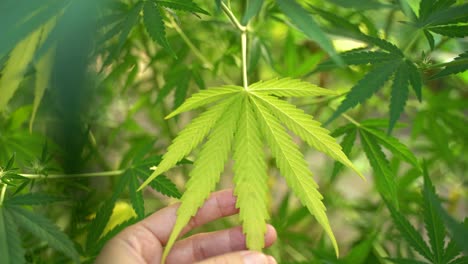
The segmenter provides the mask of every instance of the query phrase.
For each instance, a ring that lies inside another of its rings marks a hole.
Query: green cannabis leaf
[[[460,38],[468,36],[468,27],[465,22],[468,22],[468,4],[460,5],[455,5],[457,1],[427,0],[421,0],[419,7],[419,16],[417,17],[413,14],[413,20],[409,24],[418,29],[422,30],[432,50],[434,47],[434,38],[431,32],[450,37],[458,37]]]
[[[431,181],[427,172],[426,164],[424,164],[423,169],[424,185],[422,189],[423,201],[423,215],[425,226],[429,239],[429,245],[423,240],[422,236],[400,212],[389,203],[387,205],[396,226],[405,240],[409,243],[411,247],[427,260],[431,263],[465,263],[468,259],[466,256],[460,256],[462,252],[461,249],[465,243],[458,244],[457,240],[451,240],[446,244],[446,227],[449,228],[449,226],[444,225],[443,216],[439,210],[441,209],[439,198],[435,192],[435,188]],[[455,225],[459,225],[461,233],[466,233],[467,228],[452,219],[448,216]],[[389,259],[395,263],[411,263],[409,259]]]
[[[51,195],[44,193],[29,193],[27,194],[21,195],[17,195],[10,198],[5,201],[10,205],[23,206],[40,205],[58,202],[68,201],[68,198],[60,196]]]
[[[0,254],[2,257],[2,263],[9,264],[19,264],[26,263],[25,256],[25,251],[21,244],[20,236],[19,234],[13,218],[10,213],[6,210],[4,206],[0,206]]]
[[[246,25],[252,17],[253,17],[258,14],[263,4],[264,0],[247,0],[247,7],[246,7],[244,15],[241,22],[242,22],[243,25]]]
[[[113,212],[114,206],[126,188],[128,188],[129,196],[131,205],[137,216],[137,219],[145,218],[144,201],[142,193],[137,191],[140,181],[145,181],[150,176],[151,172],[150,167],[160,162],[160,156],[156,156],[145,159],[134,161],[129,168],[125,170],[116,185],[113,191],[112,197],[105,202],[98,211],[95,218],[91,223],[89,228],[86,245],[88,250],[90,250],[100,243],[102,242],[102,234]],[[174,183],[162,174],[161,176],[149,182],[149,185],[157,191],[169,197],[180,198],[181,195]]]
[[[370,43],[381,48],[383,51],[371,51],[360,49],[342,53],[341,56],[346,65],[361,65],[370,64],[374,66],[357,84],[353,86],[343,101],[327,122],[327,124],[351,108],[363,103],[381,88],[393,77],[393,81],[390,105],[390,117],[388,127],[388,132],[390,134],[404,109],[407,100],[410,84],[417,96],[421,101],[421,77],[417,68],[414,63],[406,59],[401,51],[391,43],[381,39],[366,36],[365,39]],[[317,71],[333,68],[332,61],[327,61],[317,66]]]
[[[343,61],[336,52],[331,41],[317,24],[310,14],[299,4],[293,0],[276,0],[277,4],[285,15],[290,18],[295,25],[309,38],[314,41],[328,53],[333,59],[337,64],[342,65]]]
[[[368,120],[360,124],[350,124],[337,128],[331,135],[338,136],[344,135],[341,143],[344,153],[349,155],[355,143],[358,133],[365,154],[374,172],[376,187],[378,191],[385,200],[392,202],[393,206],[398,207],[398,200],[397,185],[395,179],[395,175],[385,154],[382,149],[383,147],[387,150],[395,157],[410,164],[420,171],[421,169],[419,163],[413,153],[403,144],[396,138],[389,135],[379,129],[380,127],[385,126],[385,120]],[[336,162],[331,177],[335,178],[341,169],[342,165]]]
[[[238,86],[224,86],[204,90],[194,95],[166,118],[172,117],[180,113],[217,102],[183,129],[175,139],[164,155],[162,161],[150,177],[142,184],[141,189],[173,166],[192,151],[207,137],[206,141],[196,159],[177,213],[178,217],[164,253],[165,258],[182,230],[215,188],[230,153],[233,148],[235,193],[240,214],[247,240],[247,248],[258,250],[264,247],[264,235],[266,231],[266,222],[269,218],[267,200],[268,193],[266,167],[263,150],[264,139],[271,150],[281,174],[285,177],[288,184],[301,201],[316,218],[330,238],[338,256],[338,247],[326,215],[322,197],[302,154],[281,123],[295,133],[309,145],[347,166],[362,176],[342,151],[340,147],[326,129],[322,128],[320,123],[293,105],[276,97],[298,97],[328,95],[334,95],[334,92],[299,80],[286,78],[254,83],[246,89]]]
[[[23,229],[28,231],[32,234],[45,241],[53,248],[63,253],[67,256],[71,258],[75,263],[79,262],[79,255],[74,246],[73,242],[48,219],[25,209],[17,206],[8,206],[7,208],[9,212],[13,217],[18,225]]]
[[[139,1],[134,4],[127,10],[120,10],[113,15],[115,18],[111,20],[113,25],[107,32],[105,36],[102,40],[105,41],[118,34],[118,43],[112,53],[116,54],[121,50],[128,38],[132,30],[142,17],[144,26],[150,37],[162,47],[168,51],[171,55],[176,56],[170,45],[166,37],[166,27],[164,23],[165,9],[170,9],[179,11],[195,13],[209,15],[209,13],[190,0],[150,0],[146,1]]]
[[[2,73],[2,77],[0,79],[0,112],[4,111],[9,101],[13,96],[18,88],[25,72],[29,64],[33,58],[34,54],[41,36],[41,31],[42,30],[38,29],[23,40],[11,51],[10,57]]]
[[[468,51],[463,52],[465,53],[460,54],[452,61],[448,63],[446,63],[447,65],[446,67],[436,74],[430,77],[430,79],[435,79],[439,78],[453,74],[459,73],[468,70]]]

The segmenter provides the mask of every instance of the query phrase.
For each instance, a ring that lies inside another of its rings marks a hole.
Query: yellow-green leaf
[[[285,178],[288,185],[298,197],[301,201],[315,217],[320,225],[322,226],[329,237],[335,249],[335,252],[338,257],[339,251],[338,246],[326,214],[326,209],[322,201],[322,196],[318,190],[318,186],[313,177],[302,154],[290,136],[278,121],[263,104],[258,98],[253,98],[256,113],[260,124],[261,130],[268,144],[272,151],[272,155],[275,157],[277,166],[282,174]]]
[[[10,100],[18,88],[23,78],[23,76],[29,64],[33,58],[36,49],[40,38],[41,32],[41,28],[32,33],[23,40],[17,44],[17,46],[11,51],[9,59],[5,66],[4,70],[0,79],[0,113],[4,110]]]
[[[313,117],[304,113],[301,109],[299,109],[285,101],[272,96],[265,95],[254,93],[255,95],[265,106],[272,113],[283,123],[309,145],[335,159],[353,170],[364,179],[363,175],[357,170],[353,164],[343,152],[341,147],[334,138],[330,136],[330,132],[321,126],[320,122],[313,120]]]
[[[221,116],[215,126],[207,141],[202,148],[194,163],[192,171],[190,173],[190,178],[186,185],[186,190],[181,198],[181,203],[177,213],[177,219],[165,249],[162,262],[164,263],[165,259],[175,242],[177,238],[183,229],[209,196],[214,189],[222,173],[230,151],[239,116],[243,98],[240,96],[234,96],[235,101],[231,104],[229,108],[224,109]]]
[[[195,119],[180,132],[168,149],[168,150],[164,155],[162,160],[150,177],[147,178],[138,190],[140,190],[146,186],[159,175],[165,172],[173,167],[203,141],[203,140],[208,134],[210,130],[215,124],[228,106],[233,102],[234,98],[224,101],[212,107]]]
[[[338,93],[334,91],[327,89],[322,88],[311,83],[302,81],[298,79],[286,78],[280,79],[275,79],[267,81],[261,81],[253,84],[249,86],[249,90],[260,92],[277,96],[295,97],[318,96],[326,96],[337,95]]]
[[[195,94],[184,102],[183,104],[171,113],[165,118],[168,119],[173,117],[179,114],[190,110],[195,109],[208,104],[219,100],[238,92],[242,91],[243,88],[238,86],[234,86],[230,86],[216,87],[205,90],[199,91],[201,92]]]
[[[39,107],[46,89],[49,84],[50,78],[52,73],[52,69],[54,56],[54,49],[52,48],[39,60],[36,66],[36,70],[35,85],[34,95],[33,108],[29,124],[29,130],[32,131],[32,127]]]
[[[268,206],[267,205],[268,198],[267,169],[263,150],[263,146],[257,120],[249,99],[246,98],[243,105],[235,137],[234,150],[234,175],[235,190],[234,192],[237,197],[237,202],[236,206],[240,209],[239,216],[243,226],[243,231],[246,236],[246,240],[247,248],[259,251],[264,247],[264,237],[266,230],[266,222],[269,218]]]

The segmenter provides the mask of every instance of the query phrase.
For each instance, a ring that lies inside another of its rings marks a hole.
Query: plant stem
[[[448,62],[442,63],[433,64],[426,67],[427,68],[437,68],[449,66],[456,66],[466,64],[468,62],[468,58],[462,58],[464,59],[459,59]]]
[[[203,66],[212,71],[214,67],[209,61],[192,42],[179,26],[176,22],[172,16],[169,17],[171,23],[170,24],[178,33],[186,44],[192,51],[195,56],[203,63]]]
[[[245,90],[248,90],[248,84],[247,63],[247,27],[242,25],[241,24],[229,8],[225,3],[221,2],[221,6],[223,10],[233,24],[241,33],[241,39],[242,61],[242,74],[243,86]]]
[[[75,178],[80,177],[78,178],[93,177],[100,177],[117,176],[123,174],[125,170],[115,170],[113,171],[98,172],[90,173],[70,174],[52,174],[45,176],[46,175],[34,174],[18,174],[21,176],[30,179],[56,179],[71,178]]]
[[[419,37],[419,32],[416,33],[412,36],[410,40],[406,46],[403,52],[405,54],[410,50],[413,45]]]
[[[240,23],[232,12],[229,8],[225,3],[221,2],[221,6],[223,10],[228,17],[234,25],[239,31],[243,32],[247,31],[247,28],[244,26],[240,24]]]
[[[349,121],[358,127],[361,127],[361,124],[357,121],[348,115],[343,113],[342,116]]]
[[[247,64],[247,33],[248,32],[244,31],[241,33],[241,37],[242,55],[242,64],[243,82],[243,86],[245,90],[248,90],[248,83]]]
[[[6,192],[7,186],[6,184],[2,184],[2,187],[0,195],[0,206],[4,205],[3,204]]]
[[[350,116],[344,113],[340,115],[358,127],[361,127],[362,125],[360,123]],[[328,107],[335,111],[336,111],[336,108],[329,105],[328,106]]]

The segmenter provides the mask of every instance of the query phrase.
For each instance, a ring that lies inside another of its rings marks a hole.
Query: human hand
[[[160,263],[164,247],[167,242],[176,220],[176,212],[179,204],[175,204],[158,211],[141,221],[125,229],[109,241],[96,259],[97,264],[119,263],[134,264]],[[203,233],[191,236],[176,243],[167,258],[166,263],[170,264],[175,263],[179,264],[184,263],[215,264],[276,264],[274,258],[258,252],[246,250],[245,237],[240,226],[229,229],[207,233]],[[197,227],[220,218],[238,213],[238,209],[235,208],[236,199],[233,195],[232,190],[224,190],[212,194],[189,223],[182,233],[182,235]],[[266,248],[276,241],[276,230],[268,224],[265,239]]]

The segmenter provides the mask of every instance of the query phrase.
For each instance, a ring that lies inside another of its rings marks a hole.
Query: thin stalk
[[[7,186],[6,184],[2,184],[2,187],[0,195],[0,206],[4,205],[3,204],[6,192]]]
[[[342,116],[349,121],[358,127],[361,127],[361,124],[357,121],[348,115],[343,113]]]
[[[468,58],[462,58],[464,59],[459,59],[448,62],[442,63],[433,64],[426,67],[427,68],[437,68],[449,66],[454,66],[463,65],[467,63],[468,62]]]
[[[358,127],[361,127],[362,125],[360,123],[350,116],[344,113],[340,115]],[[336,111],[336,108],[332,107],[333,106],[328,105],[328,107],[335,111]]]
[[[30,179],[53,179],[74,178],[80,178],[97,177],[101,177],[118,176],[124,173],[126,171],[124,170],[113,170],[115,171],[96,172],[90,173],[68,174],[52,174],[45,176],[46,175],[36,174],[18,174],[21,176]]]
[[[233,24],[241,33],[241,39],[242,61],[242,74],[243,86],[245,90],[248,90],[248,76],[247,71],[248,73],[247,64],[247,42],[248,44],[247,37],[247,27],[242,25],[241,24],[229,8],[225,3],[221,2],[221,6],[224,12]]]
[[[229,8],[225,3],[221,2],[221,6],[223,10],[228,17],[234,25],[239,31],[243,32],[247,31],[247,27],[243,26],[237,19],[230,9]]]
[[[193,43],[183,31],[176,22],[172,16],[169,17],[170,21],[170,24],[178,33],[186,44],[192,51],[195,56],[204,64],[202,65],[211,71],[214,67],[210,62],[201,52]]]
[[[419,37],[419,32],[413,35],[408,43],[405,48],[403,52],[405,55],[408,52]]]
[[[243,86],[245,90],[248,90],[248,84],[247,65],[247,33],[248,32],[244,31],[241,33],[241,37],[242,55],[242,66],[243,82]]]

